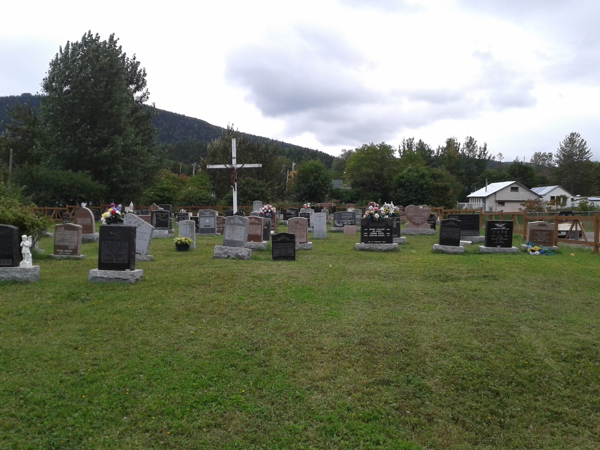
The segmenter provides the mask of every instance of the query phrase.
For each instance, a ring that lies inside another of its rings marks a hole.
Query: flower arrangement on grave
[[[122,210],[122,204],[116,205],[113,202],[110,207],[106,212],[102,214],[101,219],[101,223],[110,225],[114,224],[123,224],[123,217],[121,212]]]
[[[174,238],[174,241],[176,245],[184,245],[191,246],[193,243],[192,239],[191,239],[187,237],[183,237],[179,236]]]
[[[398,216],[400,215],[400,209],[391,203],[384,203],[384,205],[380,207],[376,202],[369,202],[368,207],[364,213],[363,218],[368,219],[374,221],[378,221]]]
[[[554,252],[546,248],[538,246],[534,243],[528,242],[527,245],[528,246],[527,250],[528,254],[533,255],[545,255],[550,256],[554,255]]]
[[[303,206],[304,209],[311,209],[312,207],[311,208],[311,204],[309,201],[307,204],[306,202]]]
[[[272,215],[276,213],[276,208],[269,204],[267,204],[262,206],[259,210],[259,215],[262,217],[272,217]]]

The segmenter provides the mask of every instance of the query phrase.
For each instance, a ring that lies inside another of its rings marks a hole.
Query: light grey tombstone
[[[257,211],[252,211],[250,215],[250,216],[257,217],[261,217],[259,212]]]
[[[259,211],[261,207],[262,209],[263,203],[263,202],[259,200],[255,200],[252,205],[252,211]]]
[[[204,235],[215,235],[217,231],[216,230],[216,218],[218,214],[216,210],[207,209],[203,209],[198,211],[199,225],[199,234]]]
[[[125,214],[123,225],[136,227],[136,249],[135,251],[136,261],[148,261],[154,259],[153,255],[150,255],[154,227],[138,216],[132,213]]]
[[[179,222],[179,237],[186,237],[192,240],[192,244],[189,248],[196,249],[196,224],[194,220],[183,220]]]
[[[224,231],[224,237],[223,246],[234,247],[245,247],[248,237],[249,219],[241,216],[228,216],[226,219]]]
[[[357,225],[359,225],[362,218],[363,213],[361,209],[354,209],[355,217],[356,217],[356,221]]]
[[[323,208],[321,211],[321,212],[326,214],[327,220],[329,222],[330,215],[329,210],[328,208]]]
[[[327,217],[326,213],[320,212],[322,213],[313,213],[311,218],[311,222],[313,229],[313,238],[318,239],[323,239],[327,238]]]

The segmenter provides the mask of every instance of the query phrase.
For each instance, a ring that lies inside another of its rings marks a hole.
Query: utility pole
[[[13,154],[13,150],[12,145],[9,149],[9,158],[8,177],[8,186],[9,190],[11,186],[11,176],[12,170]]]

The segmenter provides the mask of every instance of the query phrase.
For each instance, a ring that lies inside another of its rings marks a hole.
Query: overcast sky
[[[67,41],[77,41],[89,30],[105,39],[114,32],[128,56],[134,54],[146,69],[151,101],[159,108],[197,118],[222,127],[232,124],[240,130],[336,154],[369,142],[399,144],[404,136],[423,140],[435,148],[453,135],[461,141],[469,135],[487,144],[491,154],[503,153],[505,161],[529,159],[535,151],[554,152],[568,133],[578,131],[594,153],[593,160],[600,160],[600,0],[367,0],[240,1],[152,2],[111,1],[98,2],[34,0],[3,5],[0,32],[0,96],[39,92],[51,59]]]

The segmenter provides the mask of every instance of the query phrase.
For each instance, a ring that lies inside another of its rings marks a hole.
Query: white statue
[[[22,242],[20,243],[22,256],[22,260],[19,267],[32,267],[32,256],[30,250],[31,245],[32,247],[32,238],[24,235],[22,237]]]

